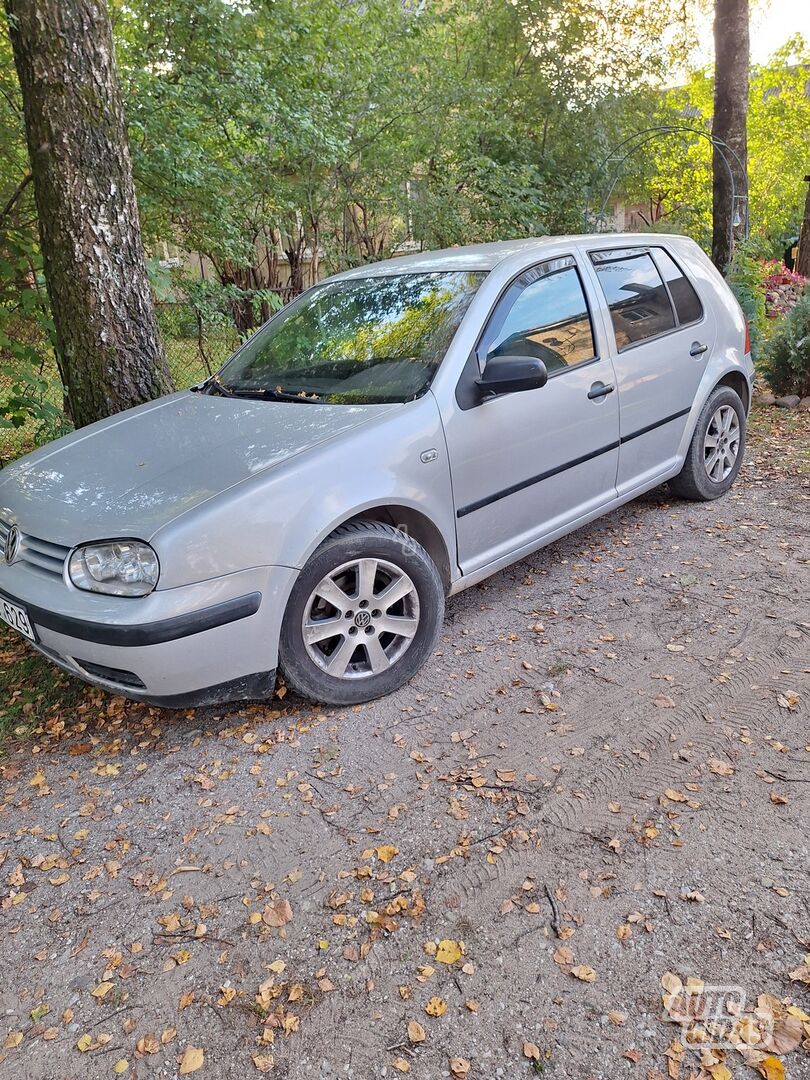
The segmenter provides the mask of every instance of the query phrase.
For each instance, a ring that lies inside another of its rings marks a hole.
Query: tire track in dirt
[[[623,731],[646,757],[620,750],[615,757],[601,756],[597,765],[587,759],[587,752],[580,767],[568,767],[559,778],[569,792],[537,792],[540,806],[514,823],[525,829],[544,826],[597,837],[611,837],[624,830],[635,812],[649,813],[650,799],[632,794],[649,782],[657,793],[701,777],[700,766],[711,757],[727,757],[728,738],[719,726],[708,726],[707,716],[713,717],[716,725],[731,712],[744,721],[737,726],[750,726],[762,712],[762,703],[750,701],[751,685],[765,686],[786,666],[808,668],[810,658],[804,652],[807,634],[799,640],[784,638],[773,657],[754,662],[724,684],[715,684],[711,701],[700,701],[701,689],[693,690],[688,701],[674,709],[662,709],[651,725],[646,723],[647,706],[638,706],[633,714],[613,713],[607,723],[612,731]],[[444,896],[459,895],[463,912],[479,912],[510,894],[528,874],[527,853],[533,850],[508,847],[491,863],[480,861],[468,863],[445,884]],[[676,761],[672,755],[688,741],[688,758]],[[622,804],[622,815],[613,815],[606,806],[611,800]],[[600,734],[591,740],[591,749],[604,742]],[[800,690],[802,680],[793,678]]]

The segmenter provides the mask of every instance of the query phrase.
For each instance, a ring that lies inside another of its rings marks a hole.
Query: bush
[[[763,370],[772,390],[779,394],[797,394],[801,397],[810,396],[810,293],[806,290],[790,311],[778,322],[769,339],[764,354]]]
[[[765,339],[767,323],[765,295],[765,278],[768,270],[759,259],[743,245],[740,245],[728,270],[727,281],[743,311],[749,327],[752,357],[755,363],[759,362]]]

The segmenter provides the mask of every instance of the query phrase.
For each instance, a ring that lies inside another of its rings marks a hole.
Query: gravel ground
[[[440,648],[421,675],[398,694],[363,707],[324,711],[284,696],[274,706],[176,713],[145,708],[60,679],[52,691],[36,694],[48,668],[36,661],[0,763],[0,1078],[47,1080],[192,1075],[226,1080],[267,1074],[291,1078],[455,1077],[642,1078],[810,1077],[802,1009],[810,1010],[810,840],[808,836],[810,595],[810,415],[755,411],[748,459],[733,494],[713,504],[673,503],[665,489],[652,493],[450,601]],[[744,994],[743,1013],[759,1005],[744,1051],[709,1052],[663,1013],[661,980],[680,995],[670,972],[693,980],[681,994],[693,1014]],[[19,664],[24,646],[3,636],[0,660]],[[779,1031],[757,1043],[774,1013]]]

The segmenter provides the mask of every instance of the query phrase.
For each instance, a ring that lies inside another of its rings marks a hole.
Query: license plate
[[[12,603],[0,596],[0,619],[30,640],[36,642],[37,638],[26,611],[23,607]]]

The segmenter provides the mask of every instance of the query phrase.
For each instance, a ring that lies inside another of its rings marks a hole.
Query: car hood
[[[398,406],[394,405],[338,405],[229,399],[185,391],[142,406],[77,431],[25,457],[0,472],[0,517],[18,521],[24,532],[68,546],[88,540],[126,536],[149,539],[161,526],[219,493]]]

